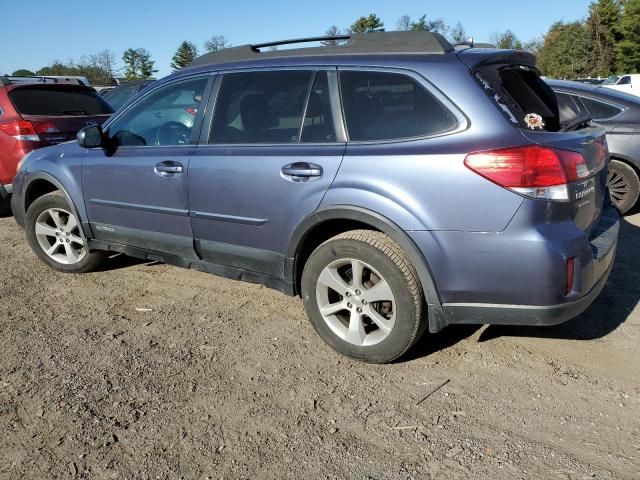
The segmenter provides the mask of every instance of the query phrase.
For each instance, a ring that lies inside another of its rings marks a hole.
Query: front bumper
[[[594,275],[596,279],[590,290],[579,298],[567,297],[567,302],[551,305],[521,305],[470,303],[444,303],[442,307],[449,324],[482,324],[546,326],[559,324],[574,318],[586,310],[600,294],[606,283],[614,264],[616,250],[620,226],[620,217],[615,209],[609,208],[602,215],[598,229],[590,241],[592,255],[590,265],[583,265],[584,271],[588,271],[590,276]]]

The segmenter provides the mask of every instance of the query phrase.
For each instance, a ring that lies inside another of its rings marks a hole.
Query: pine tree
[[[197,54],[197,50],[196,46],[192,43],[187,41],[183,41],[178,48],[176,52],[172,58],[171,67],[174,71],[176,71],[187,66],[196,58]]]
[[[640,0],[626,0],[623,4],[623,10],[620,21],[618,30],[622,38],[616,46],[618,73],[622,74],[635,73],[640,73]]]
[[[122,58],[124,65],[124,73],[126,80],[136,80],[138,77],[138,72],[139,60],[137,50],[132,48],[128,48],[130,49],[125,50],[122,56]]]
[[[380,18],[376,15],[372,13],[367,17],[363,16],[357,19],[351,26],[349,30],[353,33],[364,33],[384,30],[384,24]]]
[[[151,60],[151,54],[145,48],[141,48],[137,50],[139,57],[139,66],[140,78],[145,79],[149,79],[153,77],[153,74],[159,70],[154,69],[155,61]]]

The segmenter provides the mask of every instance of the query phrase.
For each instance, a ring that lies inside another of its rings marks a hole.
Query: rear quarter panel
[[[340,171],[323,201],[321,208],[342,204],[354,205],[374,211],[386,217],[405,230],[453,230],[499,232],[505,228],[523,201],[521,197],[490,182],[466,168],[463,163],[468,152],[522,145],[528,143],[493,104],[470,74],[468,67],[457,60],[453,62],[449,59],[447,63],[420,62],[394,63],[394,68],[406,68],[417,73],[438,90],[462,112],[467,119],[463,130],[456,133],[418,140],[361,144],[351,142],[347,147]]]

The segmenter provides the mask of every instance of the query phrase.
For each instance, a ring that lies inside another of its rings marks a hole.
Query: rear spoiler
[[[469,48],[456,53],[460,60],[472,69],[476,69],[480,67],[495,64],[510,64],[523,65],[535,67],[536,63],[536,57],[532,53],[516,50],[491,49],[485,48]]]

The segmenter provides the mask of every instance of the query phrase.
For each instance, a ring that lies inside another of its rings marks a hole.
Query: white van
[[[610,88],[640,96],[640,74],[631,74],[627,75],[623,75],[619,76],[615,75],[609,77],[602,85],[608,88]]]

